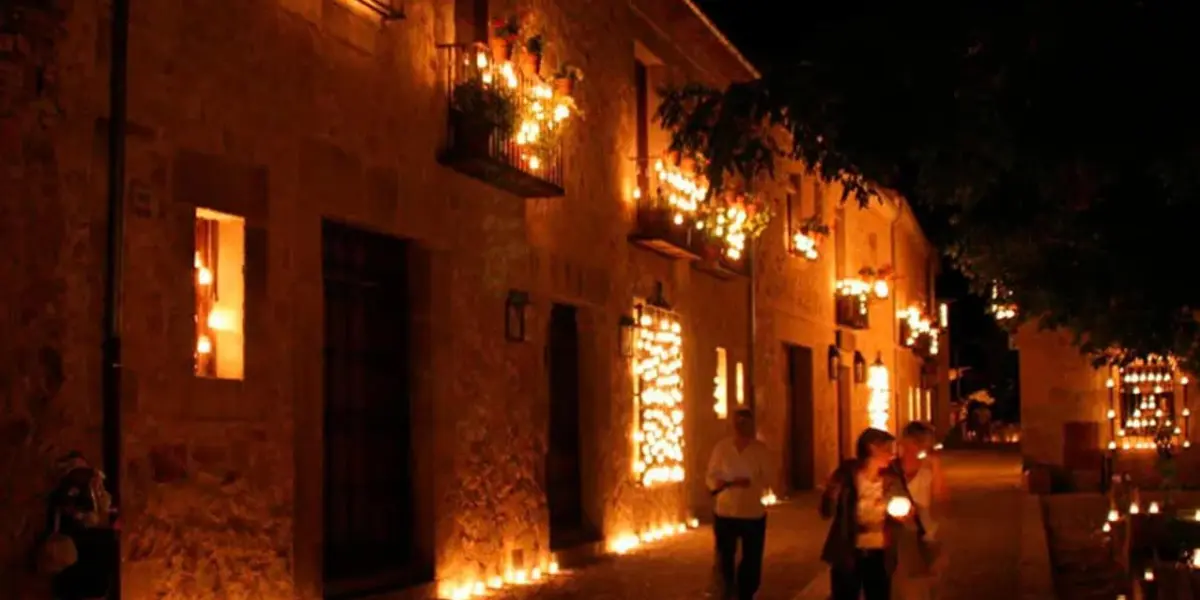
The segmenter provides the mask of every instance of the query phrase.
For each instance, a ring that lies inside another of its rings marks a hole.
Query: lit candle
[[[1110,522],[1115,522],[1119,520],[1119,513],[1115,508],[1109,511],[1107,519]],[[1198,510],[1196,515],[1200,515],[1200,510]],[[1200,520],[1200,518],[1197,519]]]
[[[1138,514],[1140,513],[1140,509],[1137,503],[1135,502],[1130,505],[1129,509],[1129,513],[1132,514]]]
[[[1150,568],[1146,568],[1144,574],[1144,580],[1149,582],[1150,581],[1154,581],[1155,578],[1153,570]]]
[[[1107,533],[1111,532],[1112,528],[1110,523],[1106,521],[1102,526],[1102,532]]]
[[[1151,502],[1148,508],[1148,512],[1151,514],[1158,514],[1160,510],[1159,504],[1156,502]]]

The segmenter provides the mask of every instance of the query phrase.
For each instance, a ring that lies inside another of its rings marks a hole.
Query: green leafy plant
[[[495,127],[505,135],[511,135],[515,129],[517,120],[517,105],[512,93],[503,86],[485,85],[481,79],[471,78],[455,86],[452,96],[452,106],[474,125]]]
[[[516,16],[511,16],[506,19],[500,18],[492,20],[492,34],[495,38],[508,41],[514,41],[520,36],[520,26]]]
[[[566,63],[560,67],[554,76],[555,79],[562,80],[567,80],[575,83],[582,82],[584,78],[584,72],[578,67],[569,63]]]
[[[815,236],[828,236],[831,230],[829,226],[823,223],[819,215],[814,214],[803,221],[800,225],[800,231],[805,234]]]

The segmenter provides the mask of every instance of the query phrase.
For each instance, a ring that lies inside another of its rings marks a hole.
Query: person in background
[[[831,476],[825,487],[820,506],[822,518],[833,519],[822,552],[822,559],[831,567],[831,588],[833,600],[858,600],[861,596],[867,600],[889,600],[896,561],[895,535],[892,530],[900,524],[888,515],[888,500],[905,494],[900,476],[889,466],[894,457],[894,437],[886,431],[870,428],[862,432],[857,439],[855,459],[844,462]],[[897,518],[909,519],[907,513]]]
[[[903,531],[898,560],[898,567],[893,578],[893,597],[900,600],[930,600],[935,596],[937,579],[945,557],[936,550],[938,546],[936,508],[947,500],[947,495],[940,460],[934,450],[937,441],[934,428],[926,423],[913,421],[902,430],[899,446],[899,456],[893,468],[903,476],[920,526],[920,539],[916,538],[916,529]]]
[[[734,436],[719,441],[712,452],[706,475],[708,488],[714,497],[714,532],[716,540],[717,560],[725,599],[753,600],[760,586],[766,527],[766,515],[762,500],[764,491],[776,475],[768,447],[757,439],[753,412],[748,409],[739,409],[733,416]],[[734,564],[740,540],[742,555],[740,564]]]

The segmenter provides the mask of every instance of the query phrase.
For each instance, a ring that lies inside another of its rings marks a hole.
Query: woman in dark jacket
[[[884,431],[871,428],[860,434],[856,444],[856,459],[845,462],[831,475],[824,492],[820,508],[823,518],[833,519],[822,553],[822,559],[831,566],[832,600],[858,600],[860,592],[866,600],[887,600],[890,595],[891,577],[897,559],[891,529],[899,524],[886,513],[889,500],[896,496],[904,496],[903,483],[890,465],[894,455],[894,436]]]

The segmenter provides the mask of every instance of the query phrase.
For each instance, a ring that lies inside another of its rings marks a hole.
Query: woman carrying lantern
[[[820,508],[823,517],[833,519],[822,553],[822,559],[831,566],[831,587],[833,600],[857,600],[861,596],[867,600],[889,600],[897,559],[897,529],[918,526],[903,479],[891,466],[895,453],[894,446],[895,438],[886,431],[870,428],[861,433],[856,442],[856,458],[845,462],[832,474],[825,488]]]

